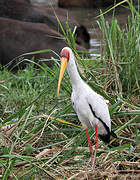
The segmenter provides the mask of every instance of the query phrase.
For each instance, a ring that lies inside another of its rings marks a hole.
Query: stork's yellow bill
[[[62,52],[61,50],[61,64],[59,78],[57,90],[57,96],[59,96],[59,92],[62,80],[63,76],[67,66],[69,59],[69,52],[67,50],[63,50]]]

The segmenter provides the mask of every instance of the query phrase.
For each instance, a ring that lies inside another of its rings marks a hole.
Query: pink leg
[[[96,155],[98,148],[98,133],[97,129],[98,131],[98,126],[96,124],[95,128],[96,134],[96,142],[95,147],[94,160],[93,159],[94,165],[96,160]],[[93,168],[94,168],[94,167],[93,166]]]
[[[92,169],[94,169],[96,157],[96,155],[98,147],[98,139],[97,128],[98,128],[96,124],[95,128],[96,134],[96,139],[95,150],[94,159],[93,156],[93,151],[92,147],[88,133],[88,131],[86,128],[85,130],[87,137],[89,147],[91,158]]]
[[[93,156],[93,151],[92,147],[88,133],[87,127],[85,130],[88,142],[90,152],[91,158],[91,162],[93,170],[94,169],[94,165]]]

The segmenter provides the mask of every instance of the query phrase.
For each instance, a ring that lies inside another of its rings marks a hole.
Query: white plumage
[[[103,120],[104,122],[108,127],[111,132],[111,126],[110,117],[108,109],[108,106],[104,100],[86,84],[83,82],[79,85],[82,86],[78,88],[78,91],[77,91],[73,89],[73,90],[71,98],[73,106],[74,109],[76,113],[84,128],[88,128],[90,126],[94,128],[96,124],[98,127],[98,134],[103,135],[101,134],[106,134],[108,133],[105,128],[102,122],[97,118],[104,119]],[[89,105],[91,105],[94,112],[95,112],[95,115],[94,115],[91,110]],[[79,91],[81,92],[78,92]]]
[[[66,47],[61,50],[61,59],[62,57],[61,63],[60,78],[58,84],[57,96],[59,94],[59,90],[63,75],[66,68],[67,68],[68,73],[72,83],[72,92],[71,99],[73,107],[78,117],[86,131],[88,141],[92,160],[92,166],[94,169],[94,163],[96,156],[96,152],[95,152],[95,156],[93,161],[91,145],[89,138],[87,129],[89,126],[95,128],[96,132],[96,144],[95,151],[98,146],[98,141],[97,132],[104,141],[109,142],[110,139],[110,135],[116,137],[115,133],[111,130],[111,122],[109,113],[108,106],[105,99],[90,88],[81,78],[78,72],[76,64],[74,55],[71,49],[67,47]]]

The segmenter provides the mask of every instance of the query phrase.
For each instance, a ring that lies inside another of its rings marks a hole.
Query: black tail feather
[[[115,138],[118,138],[116,134],[111,130],[110,135]]]
[[[109,132],[106,134],[100,135],[99,133],[99,138],[103,141],[107,143],[111,142],[110,141],[110,135],[114,137],[115,138],[117,138],[117,136],[111,129],[111,132]]]
[[[101,135],[99,133],[99,138],[106,143],[109,143],[110,141],[110,134],[109,133]]]

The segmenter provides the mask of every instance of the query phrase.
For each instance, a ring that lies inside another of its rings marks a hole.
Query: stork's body
[[[58,84],[58,88],[57,95],[59,94],[59,90],[62,78],[66,67],[72,83],[72,92],[71,99],[73,107],[77,115],[79,120],[81,121],[82,125],[86,131],[86,133],[90,150],[92,164],[92,168],[94,168],[95,161],[97,149],[98,147],[98,135],[100,136],[103,141],[108,142],[110,141],[110,135],[116,137],[115,133],[111,130],[111,124],[110,117],[108,109],[108,106],[105,99],[90,88],[81,78],[78,72],[76,67],[74,54],[70,48],[67,47],[62,49],[61,54],[61,59],[62,57],[61,63],[60,78]],[[91,127],[95,128],[96,133],[96,137],[95,154],[93,159],[93,153],[92,148],[88,134],[87,127]]]
[[[82,125],[85,129],[89,127],[94,127],[95,129],[96,124],[98,127],[98,134],[101,135],[107,136],[108,135],[108,131],[111,131],[111,125],[110,118],[108,110],[108,107],[104,99],[90,88],[88,85],[83,82],[81,83],[80,83],[78,88],[77,89],[73,89],[71,98],[73,107],[78,117],[82,124]],[[106,130],[105,123],[108,128]],[[108,141],[108,139],[105,140]]]

